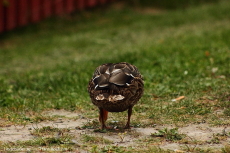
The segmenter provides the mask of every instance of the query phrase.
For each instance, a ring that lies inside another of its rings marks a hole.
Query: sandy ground
[[[31,135],[31,131],[36,128],[40,128],[45,126],[49,126],[59,128],[68,128],[70,129],[69,133],[75,136],[76,138],[75,142],[81,144],[79,139],[82,134],[86,134],[94,136],[99,136],[108,139],[112,141],[114,145],[123,146],[128,146],[137,147],[137,140],[145,139],[146,138],[150,138],[151,133],[159,132],[157,129],[161,129],[166,127],[169,128],[173,128],[173,126],[157,126],[153,128],[131,128],[131,132],[127,132],[124,136],[122,141],[118,133],[98,133],[93,131],[93,129],[80,129],[75,127],[81,127],[86,123],[90,121],[86,119],[73,119],[74,116],[78,116],[78,114],[62,110],[58,111],[54,111],[46,112],[46,115],[50,115],[50,116],[54,115],[65,116],[64,118],[60,118],[54,121],[46,121],[35,124],[29,124],[25,126],[18,126],[0,127],[0,141],[5,142],[13,142],[19,140],[21,141],[34,139],[34,135]],[[224,132],[229,135],[230,129],[230,127],[213,127],[205,123],[203,124],[192,124],[188,126],[178,128],[179,133],[186,134],[188,139],[191,141],[202,142],[197,144],[190,144],[190,147],[197,147],[206,149],[210,148],[217,149],[221,149],[225,145],[230,143],[230,135],[225,140],[221,140],[219,144],[207,143],[213,139],[213,135],[218,134],[222,134]],[[163,149],[168,149],[176,151],[182,149],[184,144],[175,143],[168,141],[159,142],[161,143],[151,144],[158,146]]]

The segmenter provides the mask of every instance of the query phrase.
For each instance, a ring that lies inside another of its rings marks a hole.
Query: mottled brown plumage
[[[120,112],[128,110],[128,121],[125,128],[130,128],[130,119],[132,112],[132,108],[142,96],[144,88],[143,79],[137,68],[135,66],[125,62],[116,63],[115,64],[111,63],[103,64],[96,68],[92,78],[89,82],[88,89],[92,103],[98,107],[100,111],[99,119],[102,125],[102,129],[107,128],[105,122],[107,118],[108,112]]]

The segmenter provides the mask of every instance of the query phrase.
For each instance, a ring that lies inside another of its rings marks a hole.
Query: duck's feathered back
[[[125,62],[120,62],[122,63],[111,63],[103,64],[96,68],[96,69],[92,78],[89,83],[88,88],[92,102],[97,106],[111,112],[119,112],[123,111],[127,109],[131,106],[135,105],[142,95],[143,93],[143,79],[137,68],[135,66]]]
[[[136,77],[141,77],[141,76],[136,67],[130,64],[124,62],[120,63],[112,64],[113,63],[104,64],[100,66],[96,69],[93,77],[93,81],[95,85],[95,89],[102,89],[109,88],[112,86],[110,85],[124,86],[128,86],[133,78]]]

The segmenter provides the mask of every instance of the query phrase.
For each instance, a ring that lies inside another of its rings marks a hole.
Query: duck
[[[109,129],[105,123],[108,118],[108,112],[122,112],[128,110],[128,119],[124,129],[131,129],[130,122],[133,106],[139,101],[143,94],[144,88],[144,84],[143,77],[139,71],[138,71],[137,67],[129,63],[125,62],[121,62],[119,63],[106,63],[101,65],[96,68],[93,75],[88,84],[87,89],[91,100],[94,105],[98,107],[99,111],[99,120],[101,124],[101,129]]]

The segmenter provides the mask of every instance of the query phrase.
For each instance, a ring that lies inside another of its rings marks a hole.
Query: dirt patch
[[[111,141],[113,145],[120,146],[127,146],[136,147],[142,144],[144,139],[150,139],[152,133],[158,132],[159,129],[168,128],[173,128],[173,126],[160,126],[145,128],[133,128],[125,133],[119,132],[114,132],[102,133],[94,132],[94,129],[83,129],[79,128],[86,124],[86,123],[91,121],[82,117],[78,119],[73,119],[73,117],[79,116],[79,114],[61,110],[59,111],[53,111],[45,112],[45,114],[53,116],[54,115],[64,116],[66,117],[56,119],[55,121],[46,121],[38,123],[32,123],[25,126],[15,126],[13,125],[8,127],[4,127],[0,128],[0,140],[3,142],[14,142],[18,140],[22,141],[26,140],[30,140],[35,138],[31,133],[31,131],[37,128],[46,127],[44,126],[49,126],[57,128],[66,128],[70,129],[69,133],[75,137],[77,142],[81,145],[81,140],[79,139],[81,135],[86,134],[91,136],[102,137]],[[213,127],[208,124],[192,124],[187,126],[178,128],[178,132],[185,134],[189,142],[188,145],[196,147],[205,148],[210,148],[219,149],[223,147],[230,141],[229,133],[230,131],[230,127]],[[181,150],[185,144],[181,143],[177,143],[169,141],[160,141],[157,143],[151,143],[164,149],[175,150]],[[225,139],[217,139],[218,136],[222,138],[225,134]],[[215,138],[219,141],[212,142]]]

